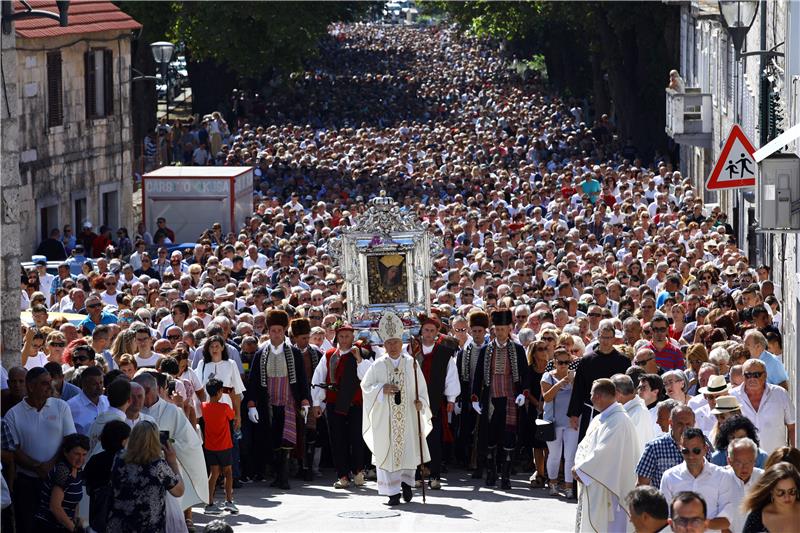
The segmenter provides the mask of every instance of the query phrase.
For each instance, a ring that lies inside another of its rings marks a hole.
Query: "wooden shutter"
[[[57,126],[63,124],[63,96],[62,73],[62,59],[60,51],[56,51],[47,53],[47,121],[48,127]]]
[[[103,85],[104,89],[104,106],[105,116],[109,116],[113,115],[114,88],[113,65],[113,54],[111,49],[105,49],[103,56],[104,64],[103,69],[104,81]]]
[[[95,74],[94,55],[91,50],[84,53],[85,75],[85,95],[86,117],[87,119],[94,118],[96,109],[95,100]]]

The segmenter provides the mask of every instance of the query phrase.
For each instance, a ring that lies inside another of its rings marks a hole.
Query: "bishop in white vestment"
[[[625,497],[637,484],[635,469],[641,450],[636,430],[622,406],[615,401],[614,383],[608,379],[597,379],[592,386],[591,399],[595,409],[601,413],[593,418],[582,441],[578,445],[574,468],[576,476],[579,480],[579,520],[581,532],[608,533],[618,533],[632,530],[624,504]]]
[[[426,384],[422,371],[411,356],[403,352],[402,340],[403,324],[397,316],[387,312],[380,321],[379,333],[383,339],[386,353],[375,361],[361,381],[363,396],[363,438],[373,455],[373,462],[377,468],[378,493],[390,496],[389,505],[396,505],[400,503],[401,490],[405,501],[411,501],[415,472],[418,465],[431,459],[425,437],[431,432],[431,412]]]

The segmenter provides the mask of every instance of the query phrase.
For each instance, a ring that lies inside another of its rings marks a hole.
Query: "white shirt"
[[[191,383],[195,393],[189,400],[194,409],[197,418],[201,418],[202,414],[201,403],[196,393],[204,389],[204,385],[195,371],[192,367],[187,367],[183,374],[179,376],[178,380],[184,380]]]
[[[248,255],[244,257],[244,268],[248,269],[254,266],[257,266],[262,269],[267,269],[267,258],[264,254],[258,253],[255,260]]]
[[[69,406],[76,429],[78,433],[88,436],[90,428],[99,414],[109,409],[109,405],[106,395],[101,395],[96,405],[81,391],[78,395],[72,398],[67,402]]]
[[[328,364],[327,355],[323,355],[314,371],[311,384],[321,384],[326,383],[328,374]],[[326,397],[326,390],[318,387],[312,387],[311,392],[313,407],[321,406]],[[373,362],[372,359],[362,358],[361,362],[357,364],[357,376],[359,380],[363,379]],[[351,352],[348,350],[339,354],[342,355]]]
[[[724,469],[713,464],[704,459],[703,471],[696,478],[688,471],[685,461],[665,471],[661,480],[660,489],[667,501],[671,502],[675,495],[683,491],[693,491],[701,495],[705,500],[708,508],[707,515],[709,519],[724,517],[730,518],[732,507],[739,505],[742,501],[734,501],[730,481]]]
[[[688,400],[687,404],[692,410],[696,412],[704,405],[708,404],[707,400],[704,395],[700,394],[696,394],[698,395],[693,396]]]
[[[24,399],[7,412],[5,419],[16,449],[20,449],[32,459],[37,462],[46,462],[52,460],[60,448],[63,437],[76,432],[69,406],[65,401],[50,397],[39,412]],[[18,464],[19,471],[32,476],[37,474]]]
[[[105,291],[100,294],[101,299],[106,306],[117,308],[118,304],[116,299],[119,292],[115,292],[112,296]]]
[[[134,358],[137,364],[137,367],[140,368],[144,367],[155,368],[156,363],[161,357],[161,355],[154,352],[152,352],[151,356],[147,358],[141,357],[139,353],[135,354]]]
[[[729,485],[731,489],[731,501],[735,503],[743,501],[746,494],[758,481],[763,474],[763,470],[759,468],[754,468],[749,480],[745,483],[735,475],[732,467],[728,466],[723,469],[726,475],[729,479]],[[729,530],[736,533],[741,532],[745,523],[747,514],[741,511],[738,503],[730,506],[728,517],[731,523]]]
[[[202,359],[197,367],[196,372],[203,386],[213,377],[221,381],[224,387],[228,387],[232,388],[234,394],[240,395],[246,390],[237,366],[233,360],[228,359],[217,362],[212,362],[206,363]],[[229,394],[226,393],[222,395],[221,402],[225,403],[233,408],[233,403]]]
[[[730,393],[740,401],[742,414],[751,420],[759,431],[759,437],[761,448],[769,454],[777,448],[787,444],[786,424],[795,424],[795,408],[792,404],[785,389],[779,386],[767,383],[757,412],[754,408],[744,390],[744,384],[734,388]]]
[[[707,437],[709,436],[717,420],[715,415],[711,414],[711,410],[710,405],[707,403],[694,411],[695,415],[695,427],[700,428]]]
[[[43,367],[48,362],[47,357],[43,352],[39,351],[36,355],[28,357],[25,365],[25,369],[28,370],[38,367]]]

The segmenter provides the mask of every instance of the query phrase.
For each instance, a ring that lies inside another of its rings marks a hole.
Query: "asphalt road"
[[[466,472],[456,471],[445,476],[442,491],[427,491],[427,503],[423,505],[420,489],[416,489],[413,501],[391,508],[384,505],[388,498],[377,494],[376,482],[368,482],[364,488],[333,489],[335,474],[330,470],[323,470],[323,476],[308,484],[292,479],[292,491],[283,491],[269,487],[267,482],[246,484],[243,488],[235,490],[234,497],[240,510],[239,515],[205,516],[200,508],[194,510],[194,521],[199,530],[212,519],[221,518],[233,527],[236,532],[276,531],[287,532],[357,531],[379,532],[406,531],[468,532],[472,531],[509,532],[572,532],[575,527],[575,503],[559,497],[550,497],[546,489],[530,490],[526,474],[513,477],[512,490],[488,489],[479,482],[473,481]],[[349,517],[346,513],[365,513],[369,518]],[[217,500],[224,496],[218,489]]]

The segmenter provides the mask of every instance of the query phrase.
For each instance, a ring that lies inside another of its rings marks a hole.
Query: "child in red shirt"
[[[220,401],[223,393],[223,385],[220,380],[212,378],[205,384],[205,389],[210,398],[209,402],[202,403],[202,411],[204,423],[204,448],[206,463],[210,467],[209,488],[209,502],[205,509],[205,514],[221,514],[223,509],[235,514],[239,512],[233,500],[232,450],[231,423],[235,418],[233,410],[229,405]],[[226,500],[222,509],[214,503],[214,495],[218,478],[221,473],[224,477]]]

